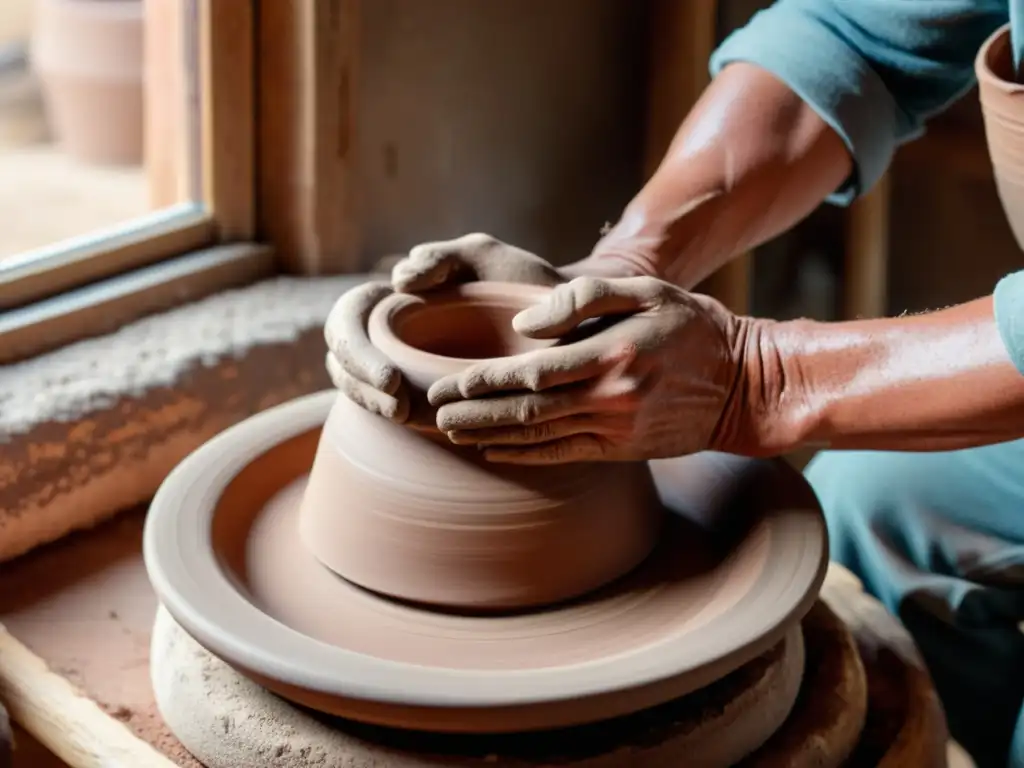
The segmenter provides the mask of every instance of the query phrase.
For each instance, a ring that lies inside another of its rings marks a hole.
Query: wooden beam
[[[709,82],[709,60],[717,40],[718,0],[651,0],[649,103],[645,163],[648,177],[655,172],[687,114],[696,103]],[[701,285],[698,289],[717,298],[738,314],[749,314],[752,254],[740,254]]]
[[[855,202],[849,210],[846,219],[845,275],[843,288],[844,294],[844,316],[849,319],[879,317],[884,316],[887,310],[889,246],[889,218],[891,195],[890,177],[887,173],[869,193]]]
[[[199,48],[201,83],[201,103],[200,107],[203,202],[211,210],[221,241],[253,240],[256,226],[255,191],[255,60],[254,56],[255,16],[253,0],[199,0]]]
[[[260,69],[258,204],[262,237],[274,245],[285,270],[309,276],[359,271],[355,141],[360,25],[359,0],[276,0],[261,4],[258,25]]]

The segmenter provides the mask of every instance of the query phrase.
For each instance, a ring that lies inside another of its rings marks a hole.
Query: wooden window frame
[[[121,225],[15,256],[0,273],[0,365],[118,327],[140,316],[270,274],[275,267],[269,247],[257,243],[256,199],[257,153],[256,73],[257,0],[164,0],[161,19],[171,24],[160,31],[181,44],[160,46],[164,71],[190,71],[188,39],[194,22],[198,54],[199,131],[184,130],[172,164],[181,190],[201,190],[201,202],[182,202]],[[189,96],[187,87],[172,94],[181,100]]]

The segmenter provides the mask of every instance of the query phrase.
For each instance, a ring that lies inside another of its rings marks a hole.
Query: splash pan
[[[462,615],[390,600],[349,583],[322,566],[301,544],[298,531],[299,503],[323,425],[337,395],[333,390],[299,399],[256,416],[224,432],[187,458],[167,479],[154,500],[145,526],[144,555],[149,576],[161,603],[194,639],[216,656],[284,698],[316,710],[374,724],[443,732],[514,732],[570,726],[634,712],[684,695],[710,684],[776,645],[813,605],[827,566],[827,536],[818,504],[801,476],[782,462],[758,461],[711,453],[651,463],[668,521],[656,551],[630,575],[581,599],[535,612],[510,615]]]

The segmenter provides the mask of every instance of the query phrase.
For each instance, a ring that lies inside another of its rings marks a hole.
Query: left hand
[[[519,313],[512,322],[516,331],[535,338],[561,338],[590,318],[627,315],[623,320],[579,341],[474,365],[460,373],[437,381],[427,394],[432,405],[439,406],[437,425],[456,444],[479,446],[490,461],[523,464],[556,464],[573,462],[641,460],[672,457],[709,449],[754,453],[756,442],[748,429],[749,400],[743,371],[749,348],[757,349],[759,321],[734,315],[719,302],[647,276],[615,279],[579,278],[555,288],[546,300]]]

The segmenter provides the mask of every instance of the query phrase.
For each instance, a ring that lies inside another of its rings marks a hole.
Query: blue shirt
[[[709,64],[713,76],[730,62],[745,61],[769,71],[805,100],[841,137],[853,157],[854,170],[847,182],[828,199],[844,206],[879,181],[900,144],[920,136],[927,120],[958,99],[975,84],[974,60],[983,42],[1010,18],[1010,13],[1024,13],[1024,4],[1018,0],[777,0],[771,7],[756,14],[747,25],[731,34],[714,53]],[[1024,374],[1024,270],[1001,279],[994,292],[996,318],[1004,342],[1017,368]]]

